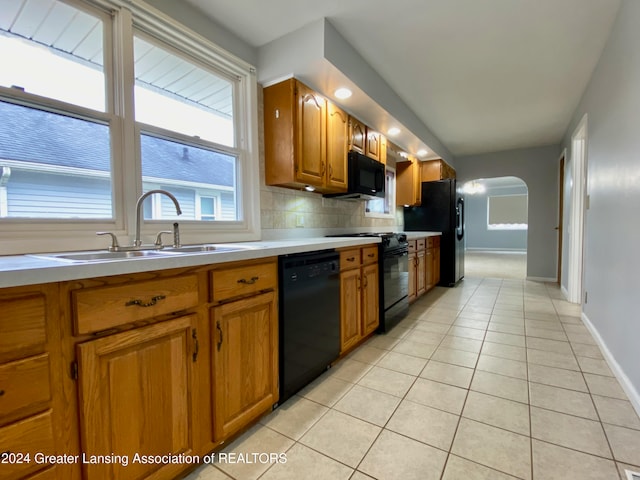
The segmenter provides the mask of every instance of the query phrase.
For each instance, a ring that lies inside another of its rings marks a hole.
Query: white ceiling
[[[555,144],[560,142],[604,46],[621,0],[292,0],[187,0],[191,5],[253,46],[258,48],[325,16],[454,156]]]

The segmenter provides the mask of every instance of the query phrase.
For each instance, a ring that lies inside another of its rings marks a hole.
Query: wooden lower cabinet
[[[440,236],[434,236],[415,240],[409,241],[409,291],[408,296],[410,304],[429,291],[439,283],[440,279]]]
[[[278,400],[278,320],[276,306],[276,295],[274,291],[243,299],[211,308],[211,320],[214,343],[212,347],[213,371],[214,433],[216,440],[223,439],[241,429],[273,406]]]
[[[379,271],[377,251],[378,246],[347,250],[341,253],[340,293],[341,325],[341,353],[348,351],[356,345],[365,337],[377,329],[379,325]]]
[[[194,335],[195,315],[188,315],[183,317],[113,335],[77,345],[79,371],[80,415],[82,448],[87,460],[107,458],[114,462],[82,463],[86,479],[134,479],[147,478],[153,474],[159,478],[169,478],[184,469],[184,465],[135,462],[134,454],[143,456],[193,454],[191,429],[194,423],[194,410],[192,404],[192,365],[197,359],[196,335]]]
[[[379,283],[379,268],[377,264],[373,264],[362,267],[362,281],[362,337],[367,336],[378,328],[380,315],[379,304],[379,293],[378,289]]]

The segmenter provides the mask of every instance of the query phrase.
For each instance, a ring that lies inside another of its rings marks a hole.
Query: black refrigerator
[[[464,277],[464,197],[457,189],[456,179],[446,179],[437,181],[425,182],[421,183],[421,206],[404,208],[404,231],[437,231],[442,232],[440,248],[441,258],[440,285],[449,287],[453,286]]]

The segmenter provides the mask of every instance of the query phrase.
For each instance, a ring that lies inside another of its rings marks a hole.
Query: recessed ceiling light
[[[387,133],[388,133],[388,135],[394,136],[400,133],[400,129],[396,127],[393,127],[389,129]]]
[[[421,157],[423,157],[427,155],[428,154],[428,150],[424,149],[420,149],[422,150],[418,150],[417,155]]]
[[[337,89],[334,93],[337,99],[346,99],[352,96],[352,91],[347,88],[342,87]]]

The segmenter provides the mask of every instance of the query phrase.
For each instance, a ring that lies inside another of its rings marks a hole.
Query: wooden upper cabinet
[[[192,428],[194,411],[191,392],[193,362],[197,361],[198,350],[196,346],[195,314],[86,342],[78,345],[81,434],[85,455],[89,458],[93,455],[123,455],[131,458],[135,452],[141,455],[193,454]],[[153,473],[163,478],[172,478],[185,468],[179,464],[150,464],[130,462],[127,466],[117,463],[83,464],[85,479],[138,479],[147,477]]]
[[[295,155],[298,159],[295,178],[300,183],[318,186],[322,186],[326,167],[326,99],[319,97],[314,91],[297,81],[296,90],[297,116],[296,145]]]
[[[406,161],[396,163],[396,206],[413,206],[421,204],[421,193],[420,162],[414,158],[410,158]]]
[[[354,117],[349,117],[349,150],[353,150],[358,152],[364,155],[366,151],[367,137],[367,129],[365,125]]]
[[[336,193],[346,191],[347,186],[348,118],[347,114],[305,85],[295,79],[289,79],[264,89],[265,161],[265,184],[300,189],[308,185],[314,186],[319,193]]]
[[[429,160],[421,163],[421,181],[434,181],[451,178],[456,178],[456,173],[454,169],[441,159],[434,160]]]
[[[384,135],[380,134],[380,146],[381,144],[380,156],[379,161],[384,164],[386,165],[387,161],[387,148],[388,144],[387,139]]]
[[[336,192],[341,192],[346,191],[348,186],[347,173],[348,140],[349,132],[349,117],[345,112],[331,102],[327,102],[327,148],[326,153],[328,168],[326,180],[327,191]]]
[[[375,160],[380,162],[382,157],[382,136],[380,133],[367,128],[366,141],[366,146],[365,155]]]

